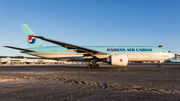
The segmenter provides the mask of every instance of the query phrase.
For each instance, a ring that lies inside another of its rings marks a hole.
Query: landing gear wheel
[[[158,67],[161,67],[161,64],[158,64]]]
[[[90,63],[88,66],[87,64],[87,68],[91,68],[91,67]]]
[[[99,65],[97,64],[94,66],[97,68],[99,68]]]
[[[88,63],[87,68],[99,68],[99,65],[97,64],[89,64]]]
[[[161,63],[162,62],[158,61],[158,67],[161,67]]]
[[[92,64],[90,64],[90,68],[92,68]]]
[[[91,68],[96,68],[96,65],[92,64]]]

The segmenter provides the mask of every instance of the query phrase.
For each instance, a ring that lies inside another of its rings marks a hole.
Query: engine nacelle
[[[128,56],[124,54],[114,54],[116,55],[111,55],[110,57],[106,59],[106,63],[107,62],[112,65],[119,66],[127,66],[128,62]]]

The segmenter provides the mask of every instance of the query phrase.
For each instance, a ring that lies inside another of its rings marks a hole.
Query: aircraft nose
[[[173,58],[175,55],[173,53],[169,53],[168,56],[169,58]]]

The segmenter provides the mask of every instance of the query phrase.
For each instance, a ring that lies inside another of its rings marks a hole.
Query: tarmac
[[[126,67],[122,67],[112,66],[104,64],[100,64],[100,68],[93,68],[89,69],[85,66],[88,64],[72,64],[50,65],[43,65],[39,66],[33,65],[18,65],[10,66],[0,65],[0,101],[62,101],[138,101],[153,101],[151,100],[160,101],[180,101],[180,64],[176,63],[163,63],[161,68],[157,67],[157,64],[144,64],[136,63],[130,64]]]

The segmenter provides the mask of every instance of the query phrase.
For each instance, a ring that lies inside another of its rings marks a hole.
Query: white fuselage
[[[101,59],[106,58],[111,55],[114,54],[126,54],[128,57],[128,61],[160,61],[169,59],[175,56],[174,55],[173,53],[111,53],[105,56],[105,55],[100,56],[102,55],[97,55],[95,56]],[[84,54],[76,53],[30,53],[28,54],[33,55],[46,58],[56,58],[60,60],[73,60],[80,61],[84,60],[83,55]]]

